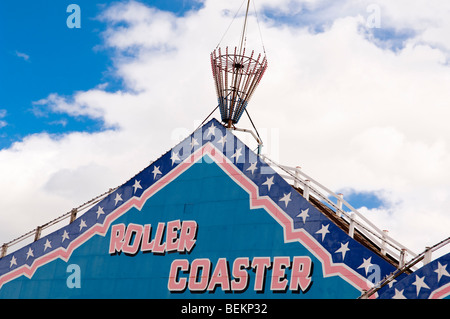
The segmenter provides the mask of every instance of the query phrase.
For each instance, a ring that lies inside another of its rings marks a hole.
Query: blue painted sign
[[[382,278],[395,270],[393,266],[364,246],[351,238],[309,202],[235,136],[217,121],[213,119],[68,225],[0,259],[0,298],[283,298],[355,298]]]

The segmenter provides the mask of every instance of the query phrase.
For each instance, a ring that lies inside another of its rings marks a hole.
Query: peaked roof
[[[139,173],[119,187],[69,224],[46,236],[0,259],[0,289],[6,283],[23,275],[31,278],[38,268],[56,259],[68,260],[74,251],[95,235],[104,236],[113,222],[132,208],[141,209],[147,200],[177,178],[193,165],[203,159],[213,161],[237,184],[249,194],[250,208],[264,208],[283,229],[285,243],[298,242],[308,249],[321,262],[324,276],[339,276],[356,288],[361,291],[369,287],[375,270],[382,277],[392,272],[395,267],[370,249],[352,238],[314,205],[307,200],[260,157],[253,152],[230,131],[215,119],[212,119]]]

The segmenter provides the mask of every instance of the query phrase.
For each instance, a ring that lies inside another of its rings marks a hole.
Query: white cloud
[[[60,113],[65,113],[72,116],[87,116],[93,118],[102,118],[103,115],[101,111],[92,105],[87,106],[83,102],[82,96],[86,94],[93,94],[91,90],[87,92],[81,92],[75,93],[73,99],[72,103],[68,102],[66,98],[62,97],[55,93],[51,94],[46,98],[33,102],[33,110],[36,116],[43,116],[49,112]]]
[[[249,106],[249,112],[267,144],[263,150],[281,162],[292,166],[301,165],[307,173],[332,189],[352,189],[381,192],[390,207],[363,211],[381,228],[391,230],[391,235],[417,252],[447,236],[450,220],[447,208],[450,204],[450,132],[448,107],[450,78],[447,62],[450,45],[447,38],[440,35],[450,33],[450,26],[443,17],[447,5],[441,2],[423,7],[407,2],[379,1],[382,25],[395,30],[413,30],[397,51],[387,49],[368,36],[366,7],[372,2],[344,1],[340,7],[327,7],[328,1],[258,1],[257,5],[281,16],[288,16],[290,6],[297,7],[294,18],[307,14],[327,26],[319,33],[301,24],[276,22],[259,16],[265,46],[268,52],[269,67]],[[94,133],[74,133],[56,136],[41,134],[29,136],[9,149],[0,151],[0,193],[9,195],[0,204],[0,242],[8,240],[63,213],[110,188],[121,184],[175,144],[179,138],[179,132],[191,132],[215,106],[216,98],[211,74],[209,56],[228,25],[235,11],[234,4],[206,0],[202,9],[180,17],[133,2],[111,6],[101,16],[106,26],[104,45],[113,50],[116,73],[125,83],[126,91],[106,92],[104,83],[90,90],[64,97],[54,93],[34,104],[42,110],[104,120],[105,131]],[[252,16],[247,43],[260,49],[259,31]],[[223,45],[235,43],[234,28],[242,22],[239,16],[223,41]],[[89,188],[79,192],[79,185],[92,180]],[[249,121],[244,118],[240,126],[251,128]]]
[[[60,119],[62,120],[57,120],[49,122],[50,125],[59,125],[63,127],[66,127],[68,123],[67,119]]]
[[[28,61],[29,61],[30,57],[29,55],[22,52],[20,52],[16,50],[15,53],[16,56],[23,59],[23,60]]]
[[[2,120],[1,119],[5,117],[7,113],[7,110],[3,109],[0,109],[0,128],[5,127],[7,124],[7,122]]]

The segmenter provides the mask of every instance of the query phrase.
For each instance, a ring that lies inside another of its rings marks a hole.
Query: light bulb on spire
[[[212,71],[218,99],[218,106],[220,110],[222,122],[229,128],[238,122],[246,108],[268,65],[266,57],[259,54],[256,58],[253,49],[250,54],[246,54],[246,50],[244,41],[247,27],[247,22],[250,0],[248,0],[242,35],[240,41],[239,48],[235,46],[234,50],[229,51],[228,46],[223,53],[221,48],[216,48],[211,54],[211,61]]]

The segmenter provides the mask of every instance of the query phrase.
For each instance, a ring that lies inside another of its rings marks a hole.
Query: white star
[[[236,159],[236,163],[237,163],[240,156],[242,156],[242,147],[238,148],[240,149],[236,149],[236,153],[231,156],[231,158],[235,157]]]
[[[172,167],[176,161],[180,161],[179,154],[180,153],[176,152],[172,151],[171,158],[170,158],[172,161]]]
[[[196,140],[198,139],[192,138],[191,141],[190,145],[191,147],[192,150],[196,145],[199,145],[198,141]]]
[[[45,244],[44,245],[44,251],[48,248],[53,248],[51,246],[51,242],[47,239]]]
[[[121,198],[121,194],[116,193],[116,196],[114,200],[115,202],[115,204],[116,206],[119,201],[123,201],[122,196]]]
[[[330,233],[328,229],[329,225],[329,224],[325,226],[323,225],[321,225],[321,229],[315,233],[317,234],[321,234],[322,236],[322,241],[323,241],[326,235],[326,234]]]
[[[346,253],[346,252],[350,250],[348,247],[349,242],[348,242],[345,244],[340,243],[341,247],[337,250],[336,249],[335,253],[342,253],[342,259],[344,260]]]
[[[399,291],[396,287],[395,290],[395,295],[391,298],[394,299],[407,299],[403,294],[404,289]]]
[[[246,171],[251,171],[253,175],[254,173],[254,172],[257,168],[257,162],[253,162],[255,163],[252,163]]]
[[[101,215],[105,214],[102,207],[98,206],[98,209],[96,213],[97,215],[97,220],[100,216]]]
[[[370,268],[373,264],[371,262],[371,257],[367,258],[369,259],[364,259],[363,257],[363,263],[356,269],[364,268],[366,273],[366,276]]]
[[[227,136],[225,135],[219,139],[218,144],[222,144],[222,150],[224,146],[224,145],[226,142]]]
[[[421,288],[430,289],[426,283],[424,281],[425,276],[421,277],[415,275],[416,279],[416,281],[411,284],[416,286],[417,297],[419,295]]]
[[[309,208],[305,209],[307,210],[301,210],[301,213],[295,217],[301,218],[303,219],[303,223],[305,224],[307,216],[308,218],[309,216],[308,211],[309,213]]]
[[[268,187],[268,191],[270,191],[271,186],[275,183],[273,182],[274,176],[271,177],[266,179],[266,183],[265,181],[262,185],[267,185]]]
[[[389,288],[392,288],[394,283],[398,281],[394,279],[392,280],[388,283]]]
[[[215,132],[216,126],[215,128],[214,123],[212,123],[212,125],[208,128],[207,137],[211,134],[211,135],[215,136]]]
[[[30,246],[29,249],[26,255],[27,255],[26,259],[27,261],[29,257],[34,257],[34,254],[32,249],[31,248]]]
[[[81,219],[79,227],[81,228],[79,229],[81,232],[82,228],[87,227],[87,226],[84,220],[82,219]]]
[[[135,181],[135,182],[133,186],[134,190],[134,194],[135,193],[137,189],[142,189],[141,184],[140,186],[140,181],[136,180]]]
[[[17,261],[15,257],[13,255],[10,261],[10,267],[11,269],[13,265],[16,265],[17,267]]]
[[[159,166],[154,166],[154,168],[152,172],[153,174],[153,178],[156,179],[156,177],[158,174],[162,174],[162,173],[159,168],[161,167]]]
[[[285,195],[278,201],[284,201],[285,203],[286,209],[288,205],[288,203],[292,200],[290,199],[291,193],[291,192],[287,194],[283,194]]]
[[[439,261],[438,264],[438,269],[434,270],[438,275],[438,283],[443,275],[446,276],[450,276],[450,275],[446,269],[447,265],[441,265]]]
[[[63,243],[65,239],[70,239],[68,235],[68,233],[65,229],[62,236],[62,241]]]

